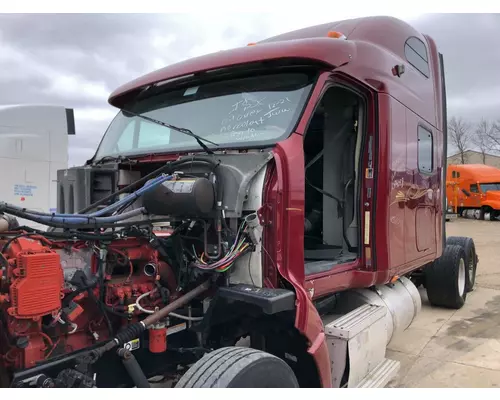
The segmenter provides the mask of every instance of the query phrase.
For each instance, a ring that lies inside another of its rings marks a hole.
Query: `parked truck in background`
[[[479,219],[484,220],[486,214],[489,214],[491,219],[497,219],[500,215],[500,169],[491,166],[480,164],[467,164],[459,165],[449,165],[447,173],[447,187],[448,205],[452,207],[459,216],[463,216],[465,212],[472,211],[477,212]]]
[[[56,211],[57,189],[57,171],[68,168],[68,135],[75,135],[74,110],[62,106],[40,105],[27,105],[8,105],[0,106],[0,191],[2,200],[18,206],[46,213]],[[21,219],[19,223],[43,230],[44,225]]]
[[[400,362],[386,358],[387,343],[410,325],[421,309],[420,286],[425,287],[431,305],[460,309],[474,285],[477,262],[473,239],[446,236],[446,97],[443,59],[433,39],[402,21],[387,17],[372,17],[330,23],[288,33],[253,44],[180,62],[136,79],[113,92],[108,101],[120,110],[87,165],[58,172],[58,212],[49,216],[3,204],[4,212],[52,226],[51,232],[4,232],[0,330],[1,376],[8,385],[23,387],[148,387],[150,379],[161,374],[180,387],[381,387],[397,375]],[[27,290],[43,277],[54,282],[40,290]],[[36,268],[45,259],[45,269]]]

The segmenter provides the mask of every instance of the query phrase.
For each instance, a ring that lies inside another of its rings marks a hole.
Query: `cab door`
[[[471,204],[472,207],[476,208],[480,208],[481,206],[482,195],[480,191],[479,184],[477,183],[471,183],[469,186],[469,194],[470,192],[469,200]]]

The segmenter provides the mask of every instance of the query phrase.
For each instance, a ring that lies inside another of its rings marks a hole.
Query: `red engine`
[[[158,261],[158,254],[146,240],[134,238],[119,240],[99,249],[87,246],[85,242],[72,242],[50,241],[45,238],[33,236],[0,242],[5,251],[0,254],[1,267],[0,272],[0,360],[5,369],[23,369],[35,366],[38,362],[87,347],[107,338],[123,325],[137,319],[139,315],[160,307],[168,299],[175,297],[176,281],[171,269],[166,263]]]

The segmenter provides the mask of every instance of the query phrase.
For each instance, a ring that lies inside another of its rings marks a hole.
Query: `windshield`
[[[500,191],[500,183],[481,183],[480,186],[482,192],[485,193],[488,191]]]
[[[125,107],[125,113],[120,111],[108,128],[97,151],[95,161],[107,156],[136,155],[154,152],[186,151],[200,148],[195,139],[185,134],[126,113],[127,110],[182,128],[189,129],[195,134],[218,144],[219,148],[233,148],[271,145],[291,134],[301,114],[313,84],[314,75],[294,72],[262,75],[208,83],[193,87],[178,89],[152,96]],[[216,149],[214,145],[206,143],[209,148]]]

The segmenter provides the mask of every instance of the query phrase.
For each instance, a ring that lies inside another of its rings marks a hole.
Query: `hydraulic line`
[[[135,305],[139,310],[145,313],[149,314],[153,314],[156,312],[153,310],[149,310],[144,308],[140,305],[140,301],[148,296],[153,292],[151,291],[143,294],[137,298]],[[198,317],[186,316],[172,312],[170,312],[169,315],[176,318],[183,319],[189,321],[200,321],[204,319],[203,317]]]

